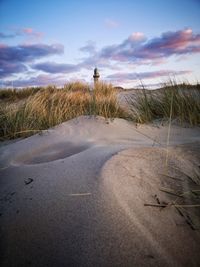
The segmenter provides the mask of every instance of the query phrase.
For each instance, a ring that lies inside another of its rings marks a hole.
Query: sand
[[[200,159],[199,155],[200,141],[200,127],[190,128],[173,125],[170,134],[170,147],[166,148],[168,125],[163,126],[158,123],[143,125],[136,125],[121,119],[107,120],[101,117],[91,117],[81,116],[42,133],[13,143],[7,143],[0,147],[0,204],[1,266],[199,266],[200,256],[199,207],[193,208],[185,208],[179,207],[179,212],[174,205],[199,204],[200,198],[193,198],[189,193],[188,197],[177,197],[160,190],[165,188],[181,193],[188,191],[200,189],[199,173]],[[145,204],[167,205],[163,208],[151,206],[145,206]]]

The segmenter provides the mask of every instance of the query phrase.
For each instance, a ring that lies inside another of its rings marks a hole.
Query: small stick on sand
[[[170,204],[157,204],[145,203],[144,206],[149,206],[156,207],[160,207],[164,208],[168,206]]]
[[[87,196],[92,194],[90,193],[73,193],[68,195],[72,196]]]

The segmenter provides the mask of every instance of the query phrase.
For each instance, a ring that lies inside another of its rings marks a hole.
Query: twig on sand
[[[156,207],[160,207],[164,208],[168,206],[170,204],[155,204],[149,203],[145,203],[144,206],[149,206]]]
[[[87,196],[92,194],[90,193],[73,193],[68,195],[72,196]]]

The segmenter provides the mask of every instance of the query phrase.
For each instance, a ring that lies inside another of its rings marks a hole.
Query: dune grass
[[[166,119],[175,120],[181,123],[188,122],[191,126],[200,125],[200,90],[199,85],[194,86],[188,85],[169,84],[158,90],[137,90],[133,97],[130,96],[127,100],[131,113],[127,114],[119,104],[117,98],[118,93],[112,85],[103,83],[98,83],[92,91],[87,83],[75,82],[66,84],[63,88],[59,89],[54,86],[49,86],[45,88],[40,87],[36,88],[14,89],[10,89],[0,90],[0,139],[2,140],[28,136],[54,126],[63,122],[74,118],[81,115],[98,115],[107,118],[122,118],[132,120],[139,123],[151,122],[155,119]]]
[[[37,132],[44,130],[81,115],[98,115],[107,118],[124,117],[124,111],[119,106],[117,100],[116,92],[112,86],[104,83],[99,83],[93,91],[90,91],[89,85],[78,82],[65,85],[61,90],[54,87],[41,88],[36,92],[29,94],[29,92],[27,93],[28,97],[22,100],[9,103],[5,101],[1,103],[0,110],[0,136],[2,140],[28,136]],[[28,88],[23,90],[29,90]]]
[[[158,90],[146,90],[144,89],[139,91],[136,97],[131,97],[127,100],[130,107],[131,108],[132,118],[135,121],[141,123],[149,122],[159,118],[168,119],[171,117],[172,120],[176,119],[177,122],[181,124],[185,122],[189,123],[191,126],[200,125],[200,90],[199,85],[187,88],[186,84],[184,86],[176,84],[170,84]]]
[[[0,89],[0,100],[9,101],[14,101],[26,98],[31,95],[32,95],[36,93],[43,88],[39,87],[28,87],[30,88],[14,89],[9,88],[7,89]]]

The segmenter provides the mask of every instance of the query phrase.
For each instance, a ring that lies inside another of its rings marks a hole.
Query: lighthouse
[[[94,87],[98,82],[98,80],[100,76],[97,68],[95,68],[94,71],[94,76],[93,74],[94,82]]]

